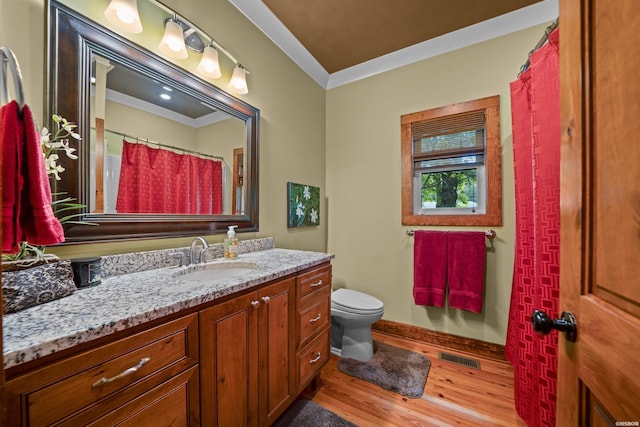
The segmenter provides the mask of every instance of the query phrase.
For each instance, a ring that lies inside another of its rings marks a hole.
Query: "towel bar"
[[[496,237],[496,233],[494,230],[490,229],[485,231],[485,235],[488,239],[492,240]],[[406,232],[407,235],[412,236],[414,235],[415,231],[412,229],[407,229]]]

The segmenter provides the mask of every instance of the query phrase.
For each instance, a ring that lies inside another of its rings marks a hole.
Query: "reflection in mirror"
[[[49,39],[49,115],[55,113],[77,123],[82,139],[77,148],[81,159],[74,161],[65,159],[63,180],[55,183],[57,192],[65,192],[87,207],[78,212],[82,221],[96,223],[99,227],[77,224],[66,225],[65,232],[66,242],[104,241],[137,238],[171,237],[223,233],[229,225],[238,225],[237,231],[258,231],[258,110],[184,70],[102,27],[58,2],[50,0]]]
[[[92,55],[90,119],[92,126],[91,139],[90,198],[89,211],[93,213],[208,214],[242,214],[241,201],[241,185],[232,174],[244,168],[243,162],[238,165],[236,153],[244,150],[246,131],[244,122],[233,117],[169,84],[148,77],[110,58]]]

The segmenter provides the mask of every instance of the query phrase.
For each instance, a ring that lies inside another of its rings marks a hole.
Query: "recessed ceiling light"
[[[162,86],[162,89],[168,92],[172,92],[172,88],[171,88],[167,86]]]
[[[172,99],[171,98],[171,96],[167,94],[163,93],[159,96],[163,99],[168,100]]]

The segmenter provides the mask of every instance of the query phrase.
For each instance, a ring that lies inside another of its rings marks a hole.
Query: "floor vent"
[[[439,359],[442,360],[458,364],[469,367],[475,369],[480,369],[480,364],[478,360],[460,356],[448,353],[443,352],[439,352]]]

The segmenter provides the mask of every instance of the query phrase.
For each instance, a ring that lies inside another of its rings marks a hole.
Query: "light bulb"
[[[142,32],[142,27],[137,6],[137,0],[112,0],[105,11],[105,16],[110,23],[120,30],[133,33],[138,33]]]
[[[221,72],[219,63],[218,52],[213,46],[208,46],[204,48],[203,55],[199,64],[197,68],[198,73],[205,77],[212,78],[217,78],[221,77]]]
[[[237,64],[234,70],[230,81],[228,87],[230,90],[238,94],[248,94],[248,88],[246,80],[246,70],[239,64]]]
[[[184,40],[184,34],[181,26],[175,21],[170,19],[166,21],[164,35],[159,46],[159,50],[164,54],[170,57],[178,59],[186,59],[188,56]]]
[[[127,11],[122,10],[118,10],[116,13],[118,17],[123,23],[127,24],[131,24],[135,19],[133,15]]]

